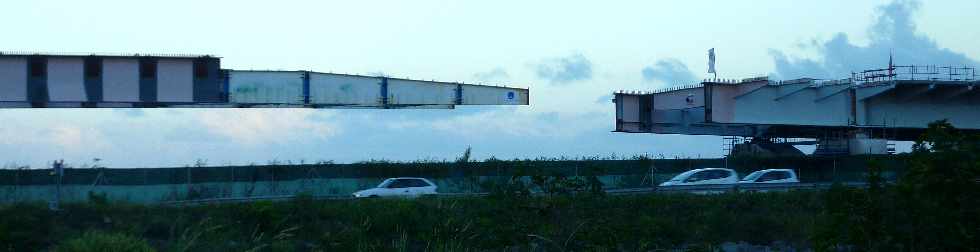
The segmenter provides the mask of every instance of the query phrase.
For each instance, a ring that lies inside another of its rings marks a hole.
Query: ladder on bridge
[[[822,138],[818,139],[817,147],[813,154],[815,156],[837,156],[846,155],[850,154],[850,150],[847,136],[849,135],[845,132],[835,131],[827,134]]]
[[[723,150],[726,154],[726,156],[730,156],[734,154],[739,145],[743,144],[747,142],[751,142],[753,138],[751,137],[729,136],[724,136],[723,139],[723,147],[722,145]]]

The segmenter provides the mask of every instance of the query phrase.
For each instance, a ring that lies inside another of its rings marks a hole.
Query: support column
[[[84,83],[87,100],[87,102],[83,103],[83,107],[95,107],[95,104],[103,101],[103,82],[102,74],[103,76],[102,58],[91,56],[85,58],[84,65]]]
[[[310,88],[310,72],[308,71],[304,71],[303,74],[303,85],[302,89],[303,95],[303,104],[308,107],[311,103]]]
[[[223,102],[230,102],[230,72],[227,70],[221,70],[222,78],[222,98]]]
[[[462,92],[463,94],[463,89],[461,84],[457,84],[457,86],[455,92],[455,102],[453,102],[457,105],[462,105],[463,101]]]
[[[47,107],[47,103],[49,102],[49,98],[47,80],[47,58],[43,57],[36,56],[32,57],[28,57],[27,78],[28,81],[27,86],[27,99],[31,104],[32,107],[39,108]]]
[[[154,107],[157,101],[157,84],[157,60],[154,58],[147,57],[139,59],[139,100],[143,105],[137,107]]]
[[[388,86],[388,78],[386,77],[380,77],[381,79],[380,91],[381,97],[381,102],[382,108],[386,108],[385,109],[389,108]]]

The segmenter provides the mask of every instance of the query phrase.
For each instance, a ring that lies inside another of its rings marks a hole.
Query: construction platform
[[[615,132],[729,136],[761,139],[788,138],[817,139],[817,153],[838,154],[880,154],[888,152],[888,140],[908,141],[915,140],[924,132],[930,122],[947,119],[953,126],[963,130],[980,132],[980,91],[975,69],[966,67],[915,66],[893,66],[883,69],[875,69],[854,73],[848,79],[826,80],[806,78],[777,82],[766,77],[749,78],[740,80],[710,79],[697,84],[647,92],[636,91],[615,93],[616,123]]]

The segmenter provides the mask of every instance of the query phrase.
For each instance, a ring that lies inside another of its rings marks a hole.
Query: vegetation
[[[876,159],[868,160],[867,188],[835,187],[827,191],[802,191],[759,193],[728,193],[711,195],[655,194],[625,196],[604,195],[593,176],[566,176],[559,173],[534,173],[518,170],[509,178],[483,185],[492,193],[486,197],[318,201],[303,194],[291,201],[189,206],[150,206],[111,202],[103,195],[91,194],[88,203],[62,205],[61,211],[53,211],[43,204],[20,203],[0,206],[0,250],[19,251],[55,250],[60,251],[224,251],[619,251],[711,250],[724,241],[830,251],[977,251],[980,246],[980,183],[980,136],[962,134],[945,122],[935,122],[915,146],[914,153],[907,156],[910,170],[896,182],[888,182],[881,177],[891,167]],[[605,172],[594,166],[585,174],[600,174]],[[530,196],[531,191],[543,191],[547,196]],[[471,164],[461,159],[458,164]]]
[[[62,251],[93,251],[75,248],[118,246],[140,243],[134,237],[141,237],[160,251],[396,251],[526,250],[536,248],[548,251],[588,251],[601,249],[639,251],[716,244],[727,241],[744,241],[759,244],[781,241],[807,247],[809,231],[817,221],[818,212],[822,207],[821,194],[816,192],[789,193],[702,195],[675,194],[671,195],[611,196],[585,193],[556,195],[552,197],[531,197],[501,194],[492,197],[451,199],[316,201],[307,196],[291,201],[180,207],[90,203],[64,205],[62,211],[50,211],[43,205],[16,204],[0,208],[0,229],[4,233],[3,248],[15,251],[35,251],[55,247]],[[86,233],[89,229],[102,233]]]
[[[119,251],[142,252],[151,252],[156,250],[149,246],[147,242],[139,238],[124,234],[113,234],[103,233],[96,231],[91,231],[84,234],[77,238],[69,239],[54,249],[54,251],[61,252],[98,252]]]
[[[868,179],[869,188],[865,190],[837,188],[828,192],[826,196],[826,215],[827,225],[823,225],[817,234],[818,247],[829,250],[844,247],[852,247],[859,251],[980,251],[980,175],[980,136],[960,133],[945,120],[929,124],[928,130],[915,144],[911,159],[911,170],[896,184],[882,183],[880,165],[872,164]]]

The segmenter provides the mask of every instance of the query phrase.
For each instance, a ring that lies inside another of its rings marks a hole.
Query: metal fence
[[[62,202],[85,201],[93,195],[104,196],[111,200],[146,203],[225,198],[273,197],[306,193],[316,197],[332,197],[348,195],[357,190],[373,187],[386,177],[428,177],[437,184],[441,193],[482,193],[489,184],[507,180],[514,176],[529,181],[531,176],[597,176],[606,189],[621,189],[650,187],[668,179],[681,172],[691,169],[709,167],[730,167],[742,174],[765,168],[793,168],[804,182],[863,181],[867,157],[823,158],[802,157],[798,158],[748,159],[731,160],[719,159],[646,159],[618,160],[529,160],[469,162],[425,162],[403,163],[378,162],[347,164],[280,165],[122,169],[108,168],[65,169],[61,177],[52,169],[22,169],[0,170],[0,202],[37,201],[53,201],[60,196]],[[904,158],[884,157],[886,179],[895,179],[904,168]]]

